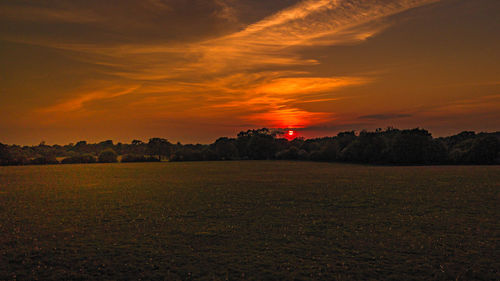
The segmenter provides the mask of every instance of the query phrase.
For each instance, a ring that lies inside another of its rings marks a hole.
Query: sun
[[[288,129],[290,130],[288,130],[284,132],[285,136],[286,139],[291,140],[297,137],[297,132],[294,130]]]

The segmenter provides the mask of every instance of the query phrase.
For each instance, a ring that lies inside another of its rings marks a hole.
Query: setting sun
[[[293,279],[330,280],[436,280],[500,280],[498,192],[500,181],[500,0],[125,0],[103,1],[75,0],[0,0],[0,280],[140,280],[288,280]]]

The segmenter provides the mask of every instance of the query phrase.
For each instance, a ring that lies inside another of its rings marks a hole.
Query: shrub
[[[210,149],[205,149],[201,151],[201,154],[203,161],[215,161],[219,159],[219,158],[216,152]],[[229,157],[227,160],[231,160]]]
[[[30,160],[29,164],[38,165],[55,164],[60,164],[54,156],[41,156],[43,157],[38,157],[34,159]]]
[[[143,155],[131,154],[127,154],[123,156],[121,160],[122,163],[139,162],[157,162],[161,161],[157,158],[153,157],[147,157]]]
[[[98,158],[98,162],[103,163],[113,163],[118,162],[117,159],[117,154],[114,150],[110,149],[106,149],[99,154]]]
[[[275,159],[288,160],[297,160],[298,158],[299,150],[297,147],[293,146],[288,149],[281,151],[277,152],[275,157],[277,158]]]
[[[309,155],[309,159],[312,161],[326,161],[326,160],[323,156],[323,154],[318,150],[314,150],[316,151],[311,151]]]
[[[309,153],[305,150],[301,149],[298,153],[298,159],[301,160],[309,160]]]
[[[500,141],[494,136],[487,136],[475,140],[471,148],[467,159],[469,163],[478,164],[494,164],[496,161],[497,155],[500,151]]]
[[[202,152],[198,151],[191,148],[184,148],[182,149],[177,151],[172,155],[171,156],[170,161],[178,162],[185,161],[204,161]]]
[[[86,163],[96,163],[96,158],[93,156],[89,154],[84,154],[82,155],[78,155],[65,158],[61,161],[61,164],[67,164]]]

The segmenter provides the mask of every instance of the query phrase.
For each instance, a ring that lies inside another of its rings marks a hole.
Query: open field
[[[500,166],[380,167],[304,162],[247,161],[233,162],[58,165],[48,166],[0,167],[0,279],[105,279],[266,280],[500,280]]]

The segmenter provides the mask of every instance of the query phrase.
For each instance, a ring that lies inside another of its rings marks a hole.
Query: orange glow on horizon
[[[230,136],[239,130],[264,127],[278,130],[282,138],[334,136],[340,131],[395,127],[403,128],[420,127],[428,129],[438,136],[464,131],[500,131],[500,66],[491,59],[500,56],[500,37],[490,35],[500,29],[493,7],[500,9],[499,0],[468,1],[467,5],[455,5],[452,1],[434,0],[335,1],[331,0],[260,1],[242,0],[203,1],[186,6],[178,1],[130,1],[120,9],[96,3],[53,1],[42,6],[31,0],[21,4],[4,0],[0,5],[3,25],[10,27],[0,30],[2,50],[0,121],[2,143],[37,144],[42,140],[52,143],[68,143],[83,139],[89,140],[112,139],[122,142],[141,137],[161,136],[173,141],[209,143],[221,136]]]

